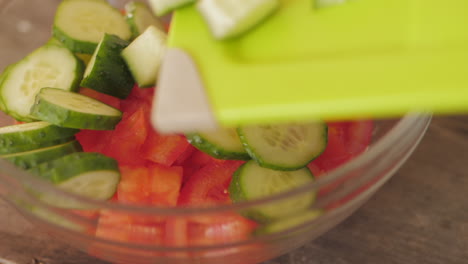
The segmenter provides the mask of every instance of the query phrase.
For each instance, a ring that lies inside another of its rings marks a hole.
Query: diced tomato
[[[116,159],[121,165],[142,165],[146,163],[145,159],[141,158],[139,154],[140,153],[140,149],[145,141],[148,133],[148,126],[143,109],[138,109],[137,111],[131,114],[125,113],[124,114],[120,123],[116,127],[112,134],[110,141],[104,149],[104,154]]]
[[[371,142],[373,129],[373,121],[365,120],[363,121],[359,121],[339,122],[329,123],[328,144],[326,149],[323,154],[308,165],[314,175],[319,176],[340,166],[365,151]],[[323,196],[332,191],[345,182],[359,175],[349,175],[321,188],[319,192],[319,196]]]
[[[86,96],[93,98],[106,104],[116,108],[120,110],[120,99],[109,95],[98,92],[92,89],[86,88],[82,88],[81,87],[79,93]]]
[[[184,183],[188,181],[192,175],[203,167],[213,162],[225,162],[222,160],[220,160],[213,157],[207,154],[196,149],[190,157],[183,163],[184,171]]]
[[[164,238],[164,223],[157,222],[153,222],[150,220],[142,221],[142,216],[131,215],[124,213],[102,210],[100,216],[98,226],[96,232],[97,237],[103,238],[115,241],[141,244],[162,245]]]
[[[150,128],[148,136],[142,147],[141,152],[142,157],[153,162],[167,166],[173,165],[176,160],[184,153],[190,144],[184,136],[180,135],[164,135],[158,134],[155,130]]]
[[[256,223],[237,214],[233,213],[222,215],[218,215],[211,217],[211,221],[208,223],[199,223],[191,221],[188,226],[188,235],[189,245],[197,246],[206,245],[217,245],[227,243],[239,242],[248,239],[257,225]]]
[[[189,144],[186,149],[177,159],[174,163],[174,165],[181,166],[185,165],[184,164],[197,150],[195,147],[190,144]]]
[[[149,122],[150,118],[151,108],[151,103],[148,101],[138,99],[129,97],[121,102],[121,110],[127,114],[131,114],[137,111],[138,110],[143,110],[145,114],[145,116],[148,122]]]
[[[329,123],[328,134],[328,144],[323,154],[312,162],[320,171],[326,172],[335,169],[361,153],[367,148],[371,141],[373,128],[373,121],[364,120],[366,121],[338,122]]]
[[[169,217],[166,222],[165,239],[165,243],[167,246],[176,247],[184,247],[188,245],[188,240],[187,233],[188,235],[187,226],[188,222],[186,218],[184,217]]]
[[[155,164],[150,166],[149,165],[150,181],[151,190],[150,195],[150,202],[152,205],[165,206],[176,206],[178,199],[182,183],[183,172],[183,168],[178,166],[168,167],[163,166]]]
[[[117,195],[119,203],[130,204],[135,204],[146,205],[150,203],[148,198],[150,193],[150,177],[148,168],[141,166],[142,167],[132,166],[120,166],[121,178],[117,190]]]
[[[228,189],[233,173],[245,162],[241,161],[224,161],[222,162],[212,162],[202,168],[192,175],[184,185],[181,191],[178,203],[179,205],[190,206],[206,206],[218,204],[225,204],[230,203]]]
[[[140,100],[142,100],[151,104],[153,100],[153,97],[155,93],[155,89],[154,87],[146,88],[141,88],[136,85],[135,85],[132,90],[128,97],[129,100],[135,99]]]
[[[165,206],[176,206],[182,182],[182,177],[183,171],[182,167],[166,167],[161,165],[153,164],[146,167],[142,166],[120,166],[121,176],[121,180],[118,186],[117,195],[118,193],[118,201],[122,203],[131,204]]]
[[[82,130],[75,135],[75,136],[82,146],[85,152],[96,152],[103,153],[105,148],[109,143],[112,137],[113,131],[109,131],[87,130]]]

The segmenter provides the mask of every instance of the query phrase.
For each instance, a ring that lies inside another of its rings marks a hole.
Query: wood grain
[[[323,236],[284,256],[264,263],[266,264],[363,264],[367,263],[394,264],[468,264],[468,163],[466,162],[468,150],[468,116],[435,118],[422,142],[412,157],[394,177],[366,204],[356,213],[343,223]],[[19,264],[39,263],[50,264],[106,264],[48,238],[28,224],[13,210],[0,202],[0,257],[14,261]]]

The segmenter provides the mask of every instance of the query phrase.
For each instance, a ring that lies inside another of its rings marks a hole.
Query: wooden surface
[[[268,264],[388,264],[468,264],[468,115],[467,117],[455,117],[435,118],[422,142],[411,158],[383,188],[365,205],[351,217],[336,228],[314,241],[309,243],[285,256],[266,262]],[[0,257],[21,264],[39,263],[50,264],[106,264],[48,238],[30,225],[13,210],[0,201]]]

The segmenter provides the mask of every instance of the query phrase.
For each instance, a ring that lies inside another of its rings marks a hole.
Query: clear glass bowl
[[[62,241],[88,253],[111,262],[139,264],[153,263],[209,263],[244,264],[261,262],[286,253],[323,234],[348,217],[374,194],[395,172],[408,158],[422,138],[431,119],[431,115],[414,113],[397,120],[376,121],[371,144],[367,151],[343,166],[320,178],[312,184],[276,196],[248,202],[207,208],[157,208],[122,205],[109,202],[98,202],[64,192],[45,182],[39,180],[16,168],[0,159],[0,197],[11,203],[31,222]],[[52,19],[59,0],[0,0],[0,71],[50,39]],[[333,186],[333,190],[318,196],[313,209],[320,209],[323,213],[316,218],[303,221],[286,217],[278,220],[280,228],[251,236],[233,239],[229,234],[219,235],[230,228],[221,223],[216,224],[215,230],[205,229],[195,235],[197,240],[188,243],[186,238],[189,225],[203,225],[204,221],[236,215],[249,209],[264,206],[274,206],[293,198],[302,197],[308,193],[317,191],[328,186]],[[95,232],[98,225],[97,210],[112,216],[108,220],[108,232],[115,239],[96,237]],[[38,197],[48,197],[76,205],[75,211],[46,202],[52,199],[38,199]],[[111,222],[113,218],[126,219],[138,219],[130,226],[117,226]],[[139,243],[135,242],[131,243],[121,237],[123,230],[134,237],[133,241],[146,241]],[[0,125],[10,124],[12,120],[0,114]],[[151,237],[162,237],[171,242],[165,244]],[[126,1],[111,1],[116,6],[121,8]],[[214,235],[218,235],[215,243],[210,243]]]

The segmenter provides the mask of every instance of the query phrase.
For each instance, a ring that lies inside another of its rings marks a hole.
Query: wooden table
[[[351,217],[336,228],[314,241],[309,243],[285,256],[266,262],[265,264],[377,264],[468,264],[468,116],[466,117],[447,117],[434,119],[425,137],[414,154],[404,166],[372,199]],[[0,201],[0,257],[21,264],[39,263],[50,264],[106,264],[77,251],[47,237],[28,223],[13,210]]]

